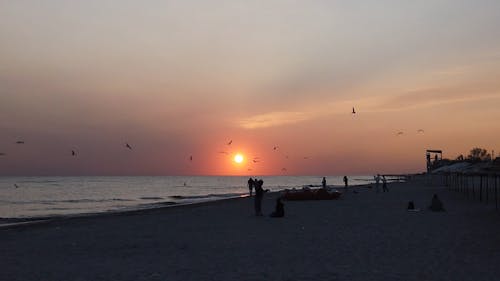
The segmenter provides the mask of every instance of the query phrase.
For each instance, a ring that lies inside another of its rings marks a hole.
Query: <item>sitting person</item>
[[[415,209],[415,205],[413,201],[409,201],[408,204],[407,210],[410,211],[412,211],[417,212],[421,210],[416,208]]]
[[[276,208],[274,212],[269,216],[271,217],[284,217],[284,206],[282,202],[281,203],[281,198],[278,198],[276,201]]]
[[[429,208],[430,210],[435,211],[445,211],[443,204],[439,198],[438,197],[435,193],[432,199],[431,206]]]
[[[413,201],[409,201],[408,204],[408,205],[407,209],[410,210],[415,210],[414,202]]]

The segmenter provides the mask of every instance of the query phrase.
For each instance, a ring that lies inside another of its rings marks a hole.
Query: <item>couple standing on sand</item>
[[[385,176],[384,174],[381,178],[380,174],[377,174],[374,178],[376,185],[376,192],[378,193],[380,192],[379,185],[380,180],[382,180],[383,185],[382,183],[383,192],[387,192],[389,191],[387,187],[387,181]]]
[[[250,196],[252,196],[252,189],[255,189],[255,198],[254,203],[255,215],[258,216],[263,216],[261,208],[262,206],[262,202],[264,193],[269,191],[269,189],[264,190],[262,187],[264,182],[261,178],[260,180],[250,178],[248,181],[248,185],[250,193]],[[284,210],[283,205],[281,202],[280,198],[278,198],[277,201],[276,211],[270,216],[275,217],[283,217],[284,215]]]
[[[262,216],[261,206],[264,193],[264,192],[268,191],[262,188],[264,182],[261,178],[260,180],[249,178],[248,182],[249,192],[251,197],[252,195],[252,190],[255,189],[255,199],[254,203],[255,213],[258,216]]]

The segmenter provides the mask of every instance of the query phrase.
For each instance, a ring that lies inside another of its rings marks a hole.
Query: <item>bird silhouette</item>
[[[286,172],[288,170],[286,168],[282,168],[281,170],[282,172]]]
[[[303,157],[303,159],[309,159],[309,157]]]
[[[231,139],[227,144],[227,145],[231,145],[233,141]]]
[[[26,142],[22,141],[16,141],[16,144],[23,144]]]
[[[72,156],[76,156],[76,152],[73,150],[71,150]]]
[[[190,156],[190,161],[194,160],[193,159],[193,156]]]
[[[403,135],[405,133],[401,131],[399,131],[399,133],[398,131],[396,135],[399,136]]]
[[[259,163],[260,161],[254,159],[253,162],[255,163]]]
[[[279,146],[275,146],[274,145],[273,150],[275,150],[275,151],[279,149]]]
[[[125,144],[126,148],[127,148],[131,150],[132,150],[132,147],[127,143]]]
[[[224,151],[220,151],[217,153],[222,154],[227,154],[225,155],[230,154],[228,152]]]
[[[15,188],[19,188],[19,186],[18,185],[14,183]]]
[[[353,106],[352,110],[352,114],[356,114],[355,108]]]
[[[420,129],[416,131],[418,132],[416,133],[422,133],[426,132],[422,129]]]

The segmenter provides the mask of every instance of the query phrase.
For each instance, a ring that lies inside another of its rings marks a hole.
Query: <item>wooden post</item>
[[[486,202],[488,205],[489,199],[489,175],[486,175]]]
[[[472,177],[472,196],[474,200],[475,198],[475,179],[474,175],[470,176]]]
[[[480,184],[479,197],[479,201],[482,202],[482,197],[483,181],[483,177],[484,176],[480,175]]]
[[[498,178],[497,180],[497,175],[495,175],[495,208],[498,212],[498,199],[497,186]]]
[[[497,175],[495,175],[495,200],[496,210],[498,210],[498,199],[497,188],[497,184],[498,178],[497,180]]]

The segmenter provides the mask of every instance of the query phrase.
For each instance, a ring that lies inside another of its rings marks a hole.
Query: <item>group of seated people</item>
[[[429,210],[436,212],[445,211],[442,201],[438,198],[437,194],[434,194],[432,199],[431,204],[429,207]],[[415,208],[415,205],[413,201],[410,201],[409,200],[407,209],[410,211],[419,211],[420,209]]]

